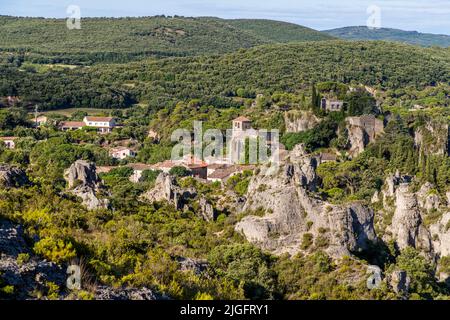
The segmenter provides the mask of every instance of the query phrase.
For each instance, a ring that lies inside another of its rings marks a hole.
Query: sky
[[[0,15],[54,17],[61,18],[68,17],[67,11],[68,5],[76,5],[80,7],[82,17],[105,17],[170,15],[193,16],[212,16],[224,18],[249,18],[270,19],[291,22],[321,30],[354,25],[367,25],[367,21],[372,13],[367,12],[368,8],[374,5],[380,8],[380,27],[386,27],[450,35],[450,0],[279,0],[273,1],[261,0],[98,0],[0,0]]]

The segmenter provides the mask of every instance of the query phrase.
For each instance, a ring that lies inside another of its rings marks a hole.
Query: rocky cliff
[[[349,117],[346,119],[348,136],[350,145],[350,149],[349,152],[351,156],[356,157],[365,150],[365,148],[369,143],[374,142],[378,135],[382,134],[384,130],[384,126],[383,121],[377,119],[372,115],[366,115],[359,117]]]
[[[316,187],[315,163],[313,159],[307,156],[301,157],[297,155],[291,159],[292,162],[281,166],[277,175],[269,175],[264,169],[251,180],[248,191],[247,200],[243,210],[248,215],[237,224],[235,229],[243,234],[249,241],[275,253],[279,254],[287,252],[293,254],[300,252],[306,252],[311,249],[322,249],[335,257],[340,257],[365,250],[370,242],[376,242],[377,238],[373,226],[374,214],[372,210],[357,203],[339,206],[325,202],[317,198],[311,193]],[[251,214],[263,211],[264,215],[255,216]]]
[[[419,149],[421,154],[430,155],[449,155],[449,127],[447,123],[443,123],[434,121],[428,121],[426,124],[420,127],[416,130],[414,135],[415,143],[416,147]]]
[[[296,111],[290,111],[285,113],[285,120],[286,132],[291,133],[306,131],[311,129],[315,127],[321,120],[317,117],[310,111],[300,111],[294,110]]]

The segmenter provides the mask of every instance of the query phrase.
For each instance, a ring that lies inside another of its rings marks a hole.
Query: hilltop
[[[450,47],[450,36],[444,35],[424,33],[420,33],[416,31],[407,31],[389,28],[371,29],[364,26],[353,26],[349,27],[339,28],[330,30],[326,30],[323,32],[335,37],[348,40],[381,40],[399,42],[427,47],[435,46],[444,47]]]
[[[0,51],[27,51],[27,59],[32,62],[45,63],[90,64],[97,62],[126,62],[147,57],[164,57],[221,54],[265,44],[295,41],[329,40],[333,37],[314,30],[293,24],[267,20],[225,20],[211,17],[195,18],[162,16],[135,18],[82,18],[81,30],[69,30],[66,26],[66,19],[27,18],[0,16]]]

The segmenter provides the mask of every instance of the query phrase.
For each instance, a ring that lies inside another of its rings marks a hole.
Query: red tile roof
[[[113,120],[113,118],[111,117],[97,117],[87,116],[86,119],[87,121],[98,122],[109,122]]]
[[[237,118],[232,121],[237,122],[235,121],[239,122],[251,122],[251,120],[243,116],[241,116]]]
[[[83,127],[87,125],[83,122],[71,121],[64,121],[66,122],[61,122],[60,125],[62,127]]]

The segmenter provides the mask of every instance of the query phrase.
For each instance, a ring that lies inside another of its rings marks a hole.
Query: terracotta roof
[[[117,146],[119,147],[114,147],[110,149],[110,152],[117,152],[129,150],[132,150],[132,148],[121,146]]]
[[[97,117],[87,116],[86,119],[87,121],[100,122],[109,122],[113,120],[113,118],[111,117]]]
[[[61,122],[60,125],[62,127],[83,127],[87,125],[83,122],[71,121],[63,121],[65,122]]]
[[[239,167],[235,166],[230,166],[230,167],[222,169],[218,169],[208,176],[208,179],[222,179],[226,178],[235,173],[241,171]]]
[[[151,170],[155,168],[153,167],[155,166],[142,163],[132,163],[127,165],[127,167],[129,167],[133,169],[134,170],[142,171],[147,170]]]
[[[215,163],[208,165],[208,169],[222,169],[227,167],[227,165],[226,164],[222,164]]]
[[[320,156],[322,161],[333,161],[337,160],[337,156],[335,154],[329,153],[322,153]]]
[[[241,116],[237,118],[232,121],[243,122],[251,122],[251,120],[243,116]]]

